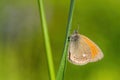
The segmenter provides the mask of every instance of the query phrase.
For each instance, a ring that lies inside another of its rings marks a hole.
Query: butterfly
[[[104,54],[103,56],[103,53],[99,47],[91,40],[85,36],[80,34],[76,31],[74,31],[74,32],[69,38],[70,43],[69,41],[68,54],[68,61],[76,65],[84,65],[90,62],[95,62],[103,58]]]

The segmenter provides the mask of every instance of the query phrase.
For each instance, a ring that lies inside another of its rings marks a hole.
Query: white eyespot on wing
[[[82,54],[83,57],[86,57],[86,54]]]

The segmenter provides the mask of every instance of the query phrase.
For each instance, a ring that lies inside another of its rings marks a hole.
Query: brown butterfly
[[[101,50],[95,43],[85,36],[80,34],[79,35],[77,31],[75,31],[70,37],[69,39],[70,41],[68,52],[68,60],[72,63],[76,65],[84,65],[90,62],[94,62],[99,60],[103,58],[103,56],[104,56],[102,51]]]

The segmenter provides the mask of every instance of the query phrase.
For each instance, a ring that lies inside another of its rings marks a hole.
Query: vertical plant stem
[[[69,37],[72,24],[72,18],[75,4],[75,0],[71,0],[69,13],[67,26],[66,33],[66,37],[64,47],[63,54],[59,68],[57,75],[57,76],[56,80],[64,80],[64,75],[67,61],[68,45],[68,37]]]
[[[44,12],[43,0],[38,0],[39,9],[40,13],[40,15],[42,26],[44,36],[46,51],[47,59],[49,71],[50,80],[55,80],[55,77],[54,68],[52,55],[50,43],[48,33],[47,25],[46,21],[45,12],[44,14],[45,10]]]

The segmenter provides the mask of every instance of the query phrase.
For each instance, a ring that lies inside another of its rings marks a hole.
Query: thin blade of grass
[[[44,36],[46,51],[47,59],[49,71],[50,80],[55,80],[54,66],[53,63],[52,53],[50,43],[48,32],[47,26],[46,19],[44,11],[43,0],[38,0],[39,9],[41,22],[42,23],[42,27]]]
[[[56,80],[64,80],[64,75],[67,61],[68,45],[68,37],[69,37],[72,24],[72,18],[75,4],[75,0],[71,0],[69,13],[67,26],[66,33],[66,37],[64,47],[63,54],[59,68],[57,75]]]

